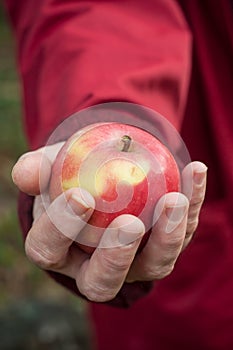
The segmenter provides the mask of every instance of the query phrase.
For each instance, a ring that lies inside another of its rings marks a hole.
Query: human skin
[[[35,197],[33,213],[34,213],[34,221],[25,241],[25,250],[28,258],[42,269],[58,272],[74,279],[81,294],[91,301],[100,302],[107,302],[115,297],[124,283],[128,283],[136,281],[155,281],[163,278],[171,273],[179,256],[191,240],[198,224],[199,213],[205,196],[207,168],[203,163],[195,161],[187,165],[182,174],[182,193],[175,192],[166,194],[160,199],[155,208],[155,215],[160,215],[152,229],[148,242],[140,253],[136,253],[145,230],[144,225],[140,219],[132,215],[122,215],[113,220],[109,227],[113,229],[112,239],[119,242],[118,247],[104,248],[109,240],[105,231],[101,239],[100,246],[90,255],[82,251],[78,246],[74,245],[72,237],[75,224],[75,234],[82,230],[94,210],[95,204],[93,197],[86,190],[75,188],[65,191],[65,202],[63,194],[56,198],[45,211],[39,191],[46,190],[49,183],[52,165],[63,143],[59,143],[46,148],[46,158],[43,162],[43,175],[42,188],[39,179],[41,160],[44,155],[42,148],[24,155],[18,160],[13,169],[12,176],[14,182],[20,190]],[[67,231],[65,235],[56,228],[57,213],[62,213],[65,222]],[[130,237],[133,242],[129,244],[124,244],[124,237]],[[187,195],[188,191],[192,194],[188,201]],[[191,182],[193,187],[191,191],[188,187]],[[67,206],[67,200],[70,206]]]

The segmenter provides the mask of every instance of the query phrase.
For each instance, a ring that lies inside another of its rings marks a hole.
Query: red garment
[[[171,275],[155,284],[150,292],[151,284],[139,283],[125,286],[113,302],[118,308],[105,304],[90,304],[90,310],[95,324],[98,349],[155,350],[187,349],[192,350],[233,350],[233,280],[231,272],[233,267],[233,256],[232,252],[233,236],[231,211],[233,194],[233,133],[231,115],[233,108],[233,26],[233,9],[229,0],[180,0],[116,1],[6,0],[12,22],[18,47],[19,66],[24,90],[25,120],[30,146],[34,149],[43,144],[48,136],[63,118],[82,108],[99,102],[121,100],[139,103],[159,111],[181,131],[193,159],[204,161],[209,167],[209,177],[206,202],[202,211],[199,228],[193,241],[180,257]],[[34,199],[21,195],[25,205],[21,207],[22,226],[26,234],[31,222],[31,206]],[[55,278],[71,289],[75,289],[74,281],[53,273]],[[190,67],[192,72],[190,87],[188,91]],[[191,35],[193,39],[193,54]]]

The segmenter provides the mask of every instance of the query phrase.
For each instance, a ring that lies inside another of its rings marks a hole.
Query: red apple
[[[97,123],[82,129],[70,137],[58,154],[53,167],[50,185],[50,196],[52,201],[61,193],[73,187],[79,187],[84,188],[90,192],[96,201],[96,208],[87,224],[100,228],[95,230],[84,229],[78,237],[81,248],[90,253],[98,244],[104,229],[110,224],[113,219],[122,214],[131,214],[139,217],[144,223],[148,234],[152,225],[153,214],[156,203],[161,196],[167,192],[180,191],[180,173],[175,160],[170,151],[156,138],[145,130],[130,125],[118,123]]]

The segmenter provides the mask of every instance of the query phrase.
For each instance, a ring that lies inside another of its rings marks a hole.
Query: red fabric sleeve
[[[17,45],[19,70],[22,80],[26,130],[30,146],[33,149],[43,145],[50,134],[63,119],[83,108],[97,103],[109,101],[129,101],[144,105],[158,111],[171,121],[176,128],[180,129],[189,82],[191,54],[191,36],[179,7],[174,0],[120,1],[24,0],[5,0],[6,6],[12,23]],[[33,199],[21,194],[20,216],[25,235],[31,224],[31,210]],[[118,304],[127,304],[136,296],[142,295],[149,284],[135,284],[130,286],[125,285],[121,291],[125,301]],[[74,290],[73,281],[54,273],[54,278]],[[138,285],[141,293],[134,289]]]
[[[190,66],[190,35],[181,12],[175,1],[171,0],[126,1],[122,0],[117,1],[25,0],[5,0],[13,26],[18,48],[18,56],[19,68],[22,79],[27,133],[31,147],[36,148],[44,142],[48,135],[59,123],[64,118],[82,108],[103,101],[118,101],[125,100],[135,102],[155,109],[169,119],[179,129],[186,97]]]

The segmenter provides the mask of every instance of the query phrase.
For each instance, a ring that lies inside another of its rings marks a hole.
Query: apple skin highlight
[[[92,230],[85,227],[79,235],[78,241],[87,243],[78,245],[85,251],[91,253],[98,244],[104,229],[118,216],[124,214],[131,214],[140,218],[145,223],[146,233],[141,244],[141,249],[148,237],[152,224],[154,209],[157,202],[162,195],[168,192],[176,192],[180,190],[180,173],[175,160],[170,151],[156,138],[145,130],[130,125],[118,123],[96,123],[82,129],[70,137],[59,152],[53,165],[49,191],[51,202],[63,192],[73,187],[80,187],[89,191],[94,198],[97,206],[87,224],[97,228],[94,235]]]

